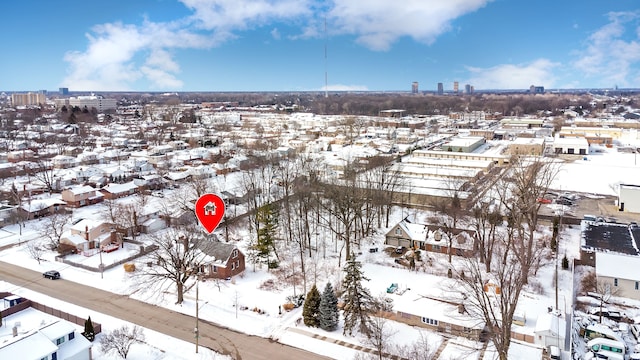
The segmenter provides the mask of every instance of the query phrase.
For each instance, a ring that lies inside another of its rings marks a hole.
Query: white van
[[[591,351],[598,358],[602,358],[612,360],[625,360],[625,355],[626,349],[624,343],[620,341],[603,338],[595,338],[587,342],[587,350]]]

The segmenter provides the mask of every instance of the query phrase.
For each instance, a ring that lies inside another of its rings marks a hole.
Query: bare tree
[[[41,159],[35,162],[30,163],[27,170],[30,176],[31,176],[38,181],[42,182],[45,187],[50,194],[56,189],[56,179],[53,167],[50,160],[46,159]]]
[[[123,326],[103,335],[100,341],[100,349],[104,354],[108,354],[114,352],[116,353],[124,359],[126,359],[132,346],[137,343],[144,343],[145,339],[143,329],[135,325],[130,329],[125,324]]]
[[[57,250],[60,244],[60,241],[65,232],[65,228],[70,221],[72,216],[70,213],[60,212],[55,212],[45,218],[41,227],[40,228],[39,233],[44,239],[48,240],[47,245],[52,250]]]
[[[514,249],[508,249],[503,246],[499,246],[494,250],[499,253],[504,251],[508,253],[505,261],[497,262],[490,273],[484,272],[484,267],[477,258],[469,258],[465,259],[462,266],[456,270],[456,281],[459,286],[457,290],[466,298],[464,303],[465,311],[472,317],[485,324],[489,339],[494,343],[499,359],[506,360],[511,340],[511,326],[513,322],[513,317],[521,291],[526,283],[527,273],[523,268]]]
[[[472,210],[473,217],[471,221],[472,226],[476,231],[477,235],[478,253],[480,257],[479,261],[485,264],[485,271],[490,273],[496,239],[497,226],[502,223],[502,215],[500,214],[498,206],[494,206],[488,202],[481,201],[476,204]]]
[[[420,331],[420,337],[416,341],[408,345],[404,346],[396,346],[395,353],[403,358],[417,360],[434,360],[437,349],[437,347],[434,347],[425,334],[425,332]]]
[[[503,210],[509,221],[510,235],[506,250],[514,250],[523,270],[527,276],[535,269],[535,264],[539,262],[538,258],[541,254],[541,242],[534,236],[538,223],[540,207],[543,205],[538,201],[548,190],[558,171],[557,165],[544,159],[532,159],[515,156],[510,159],[509,168],[498,183],[499,195]]]
[[[42,242],[36,239],[30,241],[26,243],[27,250],[30,256],[34,259],[40,264],[42,260],[44,260],[42,256],[45,252],[45,248],[42,243]]]
[[[603,322],[602,321],[603,311],[604,304],[609,302],[613,296],[617,296],[620,292],[620,287],[612,287],[612,283],[601,280],[598,280],[595,271],[591,271],[585,274],[581,280],[581,284],[583,291],[595,293],[599,301],[599,323]]]
[[[378,314],[370,318],[369,326],[370,332],[366,342],[376,350],[379,360],[383,359],[388,351],[390,346],[390,338],[396,333],[389,326],[389,320],[382,315],[384,314]]]
[[[162,293],[175,285],[177,299],[175,303],[180,304],[184,301],[184,294],[190,290],[196,283],[195,275],[199,273],[204,261],[205,255],[200,249],[209,240],[205,238],[201,230],[192,225],[188,226],[173,227],[150,237],[153,245],[157,246],[157,250],[149,255],[149,266],[144,267],[138,275],[138,286],[142,289],[147,288],[156,289],[158,293]]]

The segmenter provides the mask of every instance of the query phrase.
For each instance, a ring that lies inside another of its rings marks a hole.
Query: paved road
[[[125,320],[143,327],[189,342],[194,342],[195,318],[190,316],[172,311],[123,296],[62,279],[53,281],[43,278],[40,273],[0,261],[0,279],[21,287],[29,289],[106,315]],[[269,360],[330,359],[301,349],[281,344],[271,340],[255,336],[248,335],[227,329],[201,319],[199,327],[201,336],[199,340],[200,346],[206,347],[222,354],[229,355],[234,359],[257,360]],[[95,321],[100,322],[99,317],[93,317]]]

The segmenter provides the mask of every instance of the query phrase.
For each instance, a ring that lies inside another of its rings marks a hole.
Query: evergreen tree
[[[315,283],[307,295],[304,303],[303,310],[303,318],[304,324],[310,327],[319,327],[319,310],[321,299],[320,294]]]
[[[324,330],[328,331],[332,331],[336,329],[338,325],[339,315],[338,309],[337,305],[338,301],[332,286],[328,281],[321,296],[319,308],[319,327]]]
[[[345,290],[344,300],[345,304],[343,311],[344,319],[344,335],[352,335],[353,329],[357,326],[359,331],[369,337],[370,331],[369,325],[370,321],[369,310],[374,304],[373,299],[368,290],[362,286],[362,281],[370,280],[364,276],[361,269],[362,265],[359,261],[356,261],[355,255],[352,254],[345,265],[344,270],[346,274],[343,282],[343,286]]]
[[[274,204],[269,203],[259,208],[257,212],[257,219],[260,224],[260,227],[257,234],[257,239],[256,248],[258,257],[265,261],[269,260],[272,250],[277,259],[278,257],[275,245],[277,234],[278,218],[278,214]]]
[[[95,337],[95,333],[93,325],[90,317],[90,315],[86,321],[85,320],[84,327],[84,332],[81,334],[90,341],[94,341]]]

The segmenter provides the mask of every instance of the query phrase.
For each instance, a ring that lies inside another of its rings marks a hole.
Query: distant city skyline
[[[552,89],[595,88],[640,88],[640,5],[632,0],[609,2],[598,0],[555,2],[548,0],[529,2],[510,0],[400,1],[374,0],[363,2],[352,0],[151,0],[95,2],[68,0],[63,5],[43,0],[4,3],[0,18],[5,56],[0,59],[0,91],[55,91],[64,86],[72,91],[325,91],[325,82],[329,91],[412,91],[416,82],[420,91],[436,92],[441,82],[444,92],[452,91],[455,81],[465,91],[470,84],[477,91],[492,89],[529,89],[532,85]]]

